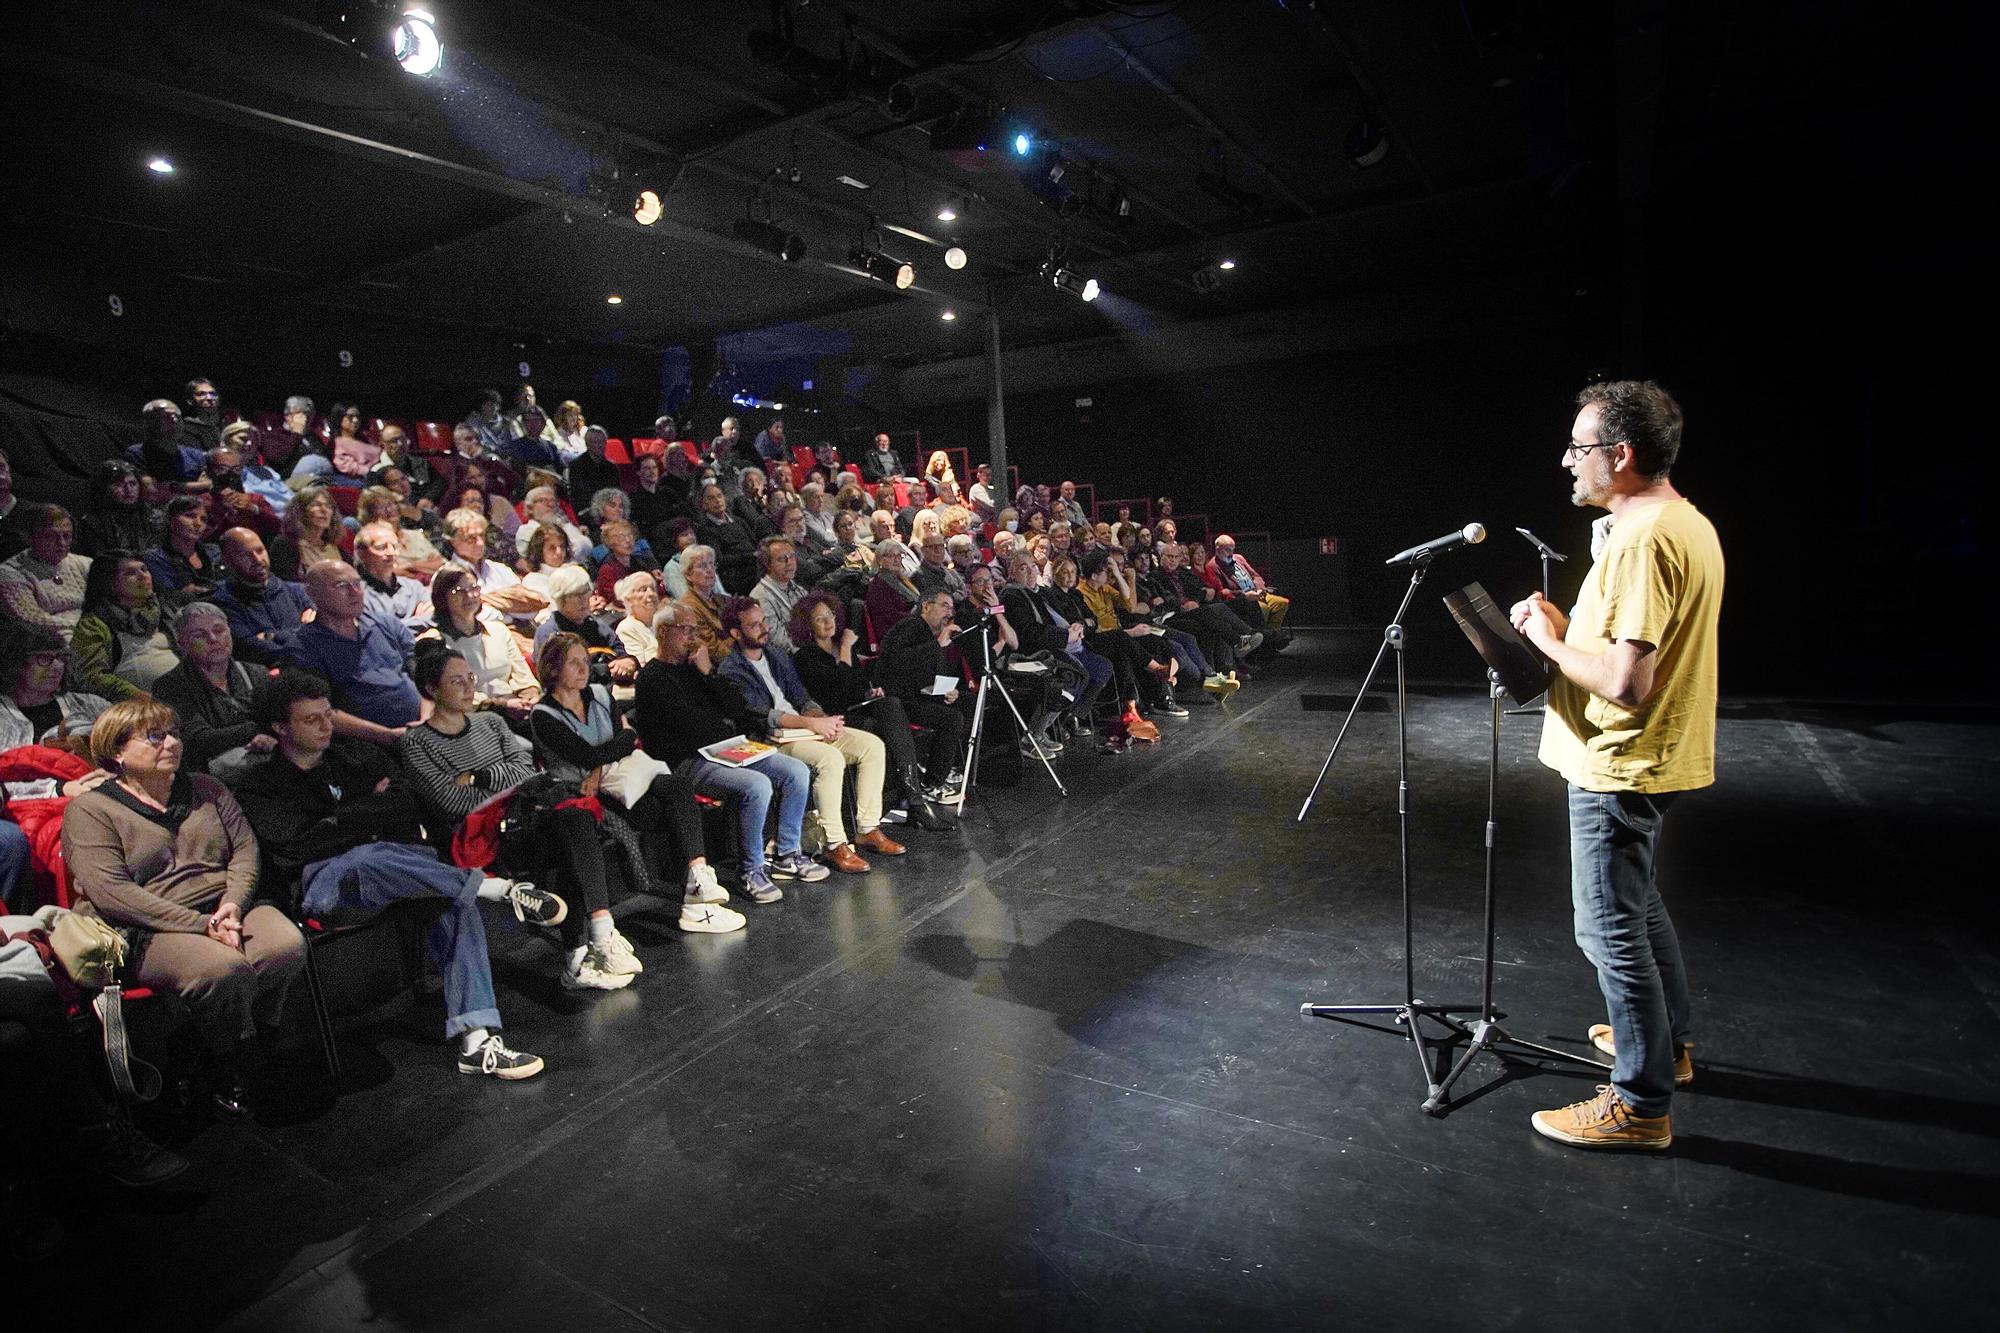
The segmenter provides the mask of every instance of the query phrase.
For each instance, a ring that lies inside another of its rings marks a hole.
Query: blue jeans
[[[478,1027],[496,1031],[503,1027],[494,994],[486,935],[476,895],[485,873],[442,864],[431,849],[410,844],[379,841],[306,866],[302,879],[304,912],[310,916],[339,909],[378,910],[402,900],[429,897],[449,899],[452,905],[428,930],[425,941],[442,977],[447,1010],[446,1034],[449,1039]]]
[[[748,767],[734,768],[694,756],[696,790],[719,799],[737,798],[739,806],[739,839],[746,873],[765,868],[764,829],[774,790],[778,799],[779,819],[776,843],[780,857],[799,852],[803,819],[811,792],[812,771],[804,762],[777,752]]]
[[[1166,639],[1180,665],[1183,685],[1187,684],[1190,676],[1197,685],[1213,673],[1195,638],[1186,631],[1168,628],[1165,632]]]
[[[1617,1049],[1611,1082],[1622,1100],[1640,1116],[1666,1115],[1673,1090],[1672,1074],[1676,1047],[1690,1038],[1689,989],[1677,935],[1656,884],[1655,855],[1666,810],[1674,793],[1593,792],[1571,785],[1568,790],[1575,939],[1596,970]]]
[[[24,898],[17,906],[16,897],[22,884],[26,883],[30,859],[30,846],[25,832],[10,819],[0,819],[0,907],[11,911],[17,907],[24,912],[29,908]]]

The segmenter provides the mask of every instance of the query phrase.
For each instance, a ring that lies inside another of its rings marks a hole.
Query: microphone
[[[1470,523],[1461,530],[1402,551],[1384,562],[1388,566],[1404,565],[1419,561],[1426,561],[1438,552],[1463,544],[1476,544],[1485,541],[1486,529],[1480,523]]]

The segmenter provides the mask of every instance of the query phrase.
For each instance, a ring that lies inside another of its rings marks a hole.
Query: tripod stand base
[[[1480,1053],[1488,1053],[1504,1063],[1539,1064],[1544,1061],[1559,1061],[1609,1072],[1611,1067],[1594,1059],[1510,1036],[1501,1026],[1502,1012],[1484,1013],[1478,1005],[1438,1005],[1415,999],[1399,1003],[1356,1005],[1301,1004],[1300,1015],[1346,1023],[1405,1038],[1412,1043],[1427,1092],[1419,1108],[1433,1117],[1441,1117],[1451,1108],[1450,1091]],[[1448,1049],[1463,1041],[1468,1044],[1440,1079],[1431,1056],[1432,1049]],[[1427,1035],[1419,1025],[1425,1017],[1446,1030],[1441,1036]],[[1392,1015],[1396,1028],[1365,1021],[1371,1015]],[[1457,1016],[1467,1014],[1483,1015],[1469,1021]]]

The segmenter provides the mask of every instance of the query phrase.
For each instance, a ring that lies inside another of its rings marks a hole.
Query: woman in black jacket
[[[839,599],[825,592],[808,594],[794,607],[789,626],[795,665],[811,698],[831,713],[880,736],[905,790],[909,821],[929,831],[945,831],[952,826],[927,799],[909,717],[901,702],[872,684],[866,672],[852,661],[858,635],[844,624]]]

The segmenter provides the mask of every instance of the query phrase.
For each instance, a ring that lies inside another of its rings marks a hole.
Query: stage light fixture
[[[734,230],[739,238],[760,249],[777,256],[787,263],[795,263],[804,258],[807,252],[806,242],[796,233],[790,232],[772,222],[746,217],[735,221]]]
[[[640,226],[653,226],[663,217],[664,205],[660,194],[650,189],[639,191],[634,201],[632,211],[633,218]]]
[[[163,157],[155,156],[146,163],[148,169],[157,175],[173,175],[176,169],[171,161]]]
[[[425,10],[413,8],[404,12],[394,30],[394,59],[408,73],[415,76],[429,76],[440,67],[442,56],[442,48],[434,16]]]
[[[1051,275],[1050,282],[1057,288],[1074,294],[1086,303],[1094,301],[1100,295],[1100,286],[1095,278],[1086,279],[1067,267],[1060,267]]]
[[[1034,144],[1033,136],[1025,131],[1019,131],[1012,137],[1013,148],[1016,155],[1025,157],[1032,151]]]
[[[915,282],[915,270],[913,265],[904,261],[899,261],[876,250],[857,248],[850,252],[850,258],[854,265],[878,280],[892,284],[897,290],[906,290]]]
[[[956,271],[966,267],[968,260],[967,252],[961,247],[957,245],[952,245],[945,250],[944,259],[947,268]]]

